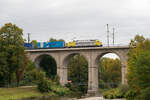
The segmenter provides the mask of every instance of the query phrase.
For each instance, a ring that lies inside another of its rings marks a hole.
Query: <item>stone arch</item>
[[[67,71],[68,73],[67,68],[68,64],[70,60],[69,59],[73,57],[75,55],[79,55],[83,56],[86,60],[88,63],[89,61],[87,58],[88,55],[83,54],[85,53],[79,52],[70,52],[72,53],[68,53],[65,55],[64,56],[62,59],[62,65],[60,69],[59,67],[59,70],[60,74],[59,72],[60,79],[60,83],[63,85],[67,84],[68,80],[68,76]],[[62,75],[63,75],[63,76],[62,77]]]
[[[52,79],[54,79],[57,74],[57,63],[55,59],[51,54],[43,53],[38,55],[37,55],[34,60],[35,66],[35,67],[39,68],[39,67],[43,69],[45,72],[47,77],[48,77]]]
[[[56,63],[56,68],[57,66],[57,61],[55,57],[53,55],[45,53],[41,53],[43,54],[39,54],[34,57],[33,62],[35,63],[35,67],[37,67],[38,69],[40,62],[44,56],[51,56],[54,60]]]
[[[127,84],[126,75],[126,60],[127,60],[125,56],[127,56],[125,52],[125,54],[119,51],[115,50],[110,50],[108,51],[104,51],[98,54],[96,58],[94,64],[95,62],[96,67],[98,67],[98,62],[105,54],[112,53],[116,54],[120,59],[122,67],[121,70],[121,77],[122,75],[121,82],[123,84]]]
[[[83,56],[86,60],[88,62],[87,56],[81,53],[77,52],[73,53],[70,53],[65,56],[63,61],[63,65],[66,69],[67,67],[67,66],[70,60],[69,59],[76,55],[78,55]]]
[[[117,55],[120,59],[121,63],[123,60],[122,59],[122,55],[119,53],[115,51],[104,51],[100,53],[99,53],[96,58],[95,61],[95,65],[99,66],[98,65],[98,61],[105,55],[109,53],[113,53]]]

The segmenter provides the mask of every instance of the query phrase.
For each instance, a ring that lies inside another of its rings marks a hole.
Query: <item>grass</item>
[[[28,86],[30,87],[25,87],[11,88],[0,88],[0,100],[15,100],[25,98],[35,97],[46,96],[55,96],[56,94],[52,92],[46,93],[40,93],[37,89],[37,88],[33,86]]]

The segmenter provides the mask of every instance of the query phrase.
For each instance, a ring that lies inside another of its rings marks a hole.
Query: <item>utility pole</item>
[[[109,25],[107,23],[107,44],[109,48]]]
[[[114,38],[115,28],[113,28],[113,47],[114,45]]]
[[[30,43],[30,33],[28,33],[28,43]]]

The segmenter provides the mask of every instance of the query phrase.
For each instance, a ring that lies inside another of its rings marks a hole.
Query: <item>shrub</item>
[[[52,84],[51,80],[47,79],[48,78],[44,78],[40,80],[39,79],[38,85],[39,86],[37,86],[39,91],[43,93],[44,92],[48,92],[52,90],[51,86],[52,88]]]
[[[57,85],[60,85],[59,80],[60,80],[59,76],[56,75],[53,80]]]
[[[53,85],[52,90],[52,91],[56,93],[57,95],[62,96],[69,94],[69,92],[70,92],[68,88],[58,85]]]
[[[87,90],[87,86],[85,85],[77,85],[73,83],[68,83],[64,86],[68,88],[69,88],[70,91],[81,94],[86,94]]]
[[[36,73],[36,75],[35,75],[37,80],[41,80],[45,78],[46,78],[46,72],[42,71],[44,70],[38,69]]]
[[[104,98],[109,99],[123,98],[124,96],[117,87],[116,89],[111,89],[107,91],[106,91],[102,94]]]
[[[128,91],[129,90],[129,86],[125,84],[124,85],[120,85],[119,88],[118,88],[120,93],[124,96],[125,96],[125,95]]]
[[[24,77],[23,78],[20,82],[19,85],[22,86],[29,85],[33,85],[37,83],[37,75],[36,77],[37,70],[35,69],[32,70],[24,73]]]
[[[45,71],[44,73],[42,70],[39,70],[39,71],[36,76],[37,76],[38,81],[37,86],[37,87],[40,92],[48,92],[52,90],[51,88],[53,84],[51,80],[47,78],[46,77]]]
[[[150,87],[148,87],[146,88],[141,90],[140,97],[139,95],[140,99],[141,100],[149,100],[150,96]]]
[[[134,90],[130,89],[125,95],[125,98],[127,98],[127,100],[134,100],[134,99],[136,96],[136,92]]]
[[[66,87],[70,89],[70,90],[74,92],[78,92],[78,88],[76,88],[76,86],[71,83],[68,83],[64,86]]]

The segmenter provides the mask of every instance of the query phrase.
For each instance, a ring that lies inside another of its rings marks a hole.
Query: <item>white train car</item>
[[[99,40],[78,40],[71,42],[67,43],[67,47],[91,47],[100,46],[98,47],[102,46],[102,44]]]

